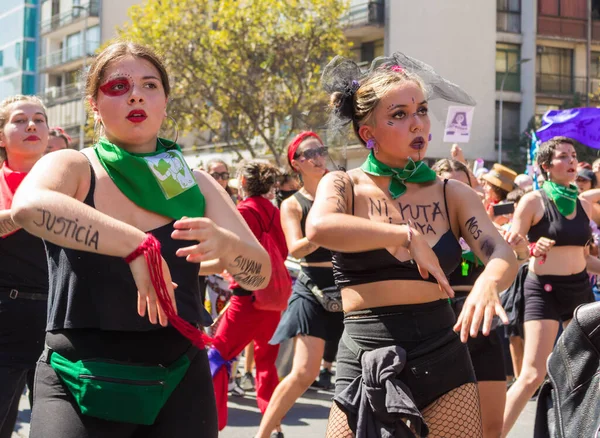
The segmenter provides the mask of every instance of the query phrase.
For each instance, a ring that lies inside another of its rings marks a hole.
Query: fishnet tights
[[[422,411],[423,416],[429,428],[429,438],[483,438],[483,433],[477,384],[469,383],[453,390],[436,400]],[[348,424],[346,413],[334,402],[331,410],[326,433],[326,438],[354,438],[354,434]]]

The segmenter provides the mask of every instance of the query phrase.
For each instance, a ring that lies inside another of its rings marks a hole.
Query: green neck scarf
[[[383,163],[376,159],[372,151],[360,168],[366,173],[375,176],[391,177],[388,191],[394,200],[405,193],[407,189],[405,183],[423,183],[435,180],[438,175],[422,161],[414,162],[411,158],[405,168],[393,168]]]
[[[184,216],[191,217],[203,217],[205,212],[205,199],[198,186],[194,175],[187,164],[178,145],[163,139],[157,142],[156,152],[146,153],[130,153],[109,142],[106,138],[101,138],[94,147],[97,157],[112,180],[121,191],[135,204],[147,210],[178,220]],[[171,144],[168,148],[162,144]]]
[[[551,181],[545,181],[543,184],[543,189],[548,196],[555,204],[560,213],[564,216],[568,216],[574,212],[576,207],[576,203],[578,196],[578,190],[576,185],[572,184],[568,187],[563,186]]]

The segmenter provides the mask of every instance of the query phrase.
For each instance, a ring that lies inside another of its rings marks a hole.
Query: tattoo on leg
[[[58,216],[47,210],[38,208],[37,210],[42,214],[41,218],[39,222],[33,221],[34,225],[40,228],[46,228],[46,230],[69,239],[74,240],[79,243],[83,243],[89,247],[93,247],[97,252],[99,240],[99,231],[93,230],[91,225],[79,225],[79,219],[69,219],[65,217]]]
[[[474,216],[470,218],[465,222],[465,226],[470,234],[472,234],[473,238],[477,241],[481,235],[482,231],[479,227],[477,220],[475,216]]]

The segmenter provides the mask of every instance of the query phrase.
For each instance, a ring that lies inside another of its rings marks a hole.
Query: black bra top
[[[436,279],[431,275],[426,279],[422,278],[414,261],[402,262],[385,249],[378,249],[362,252],[350,253],[336,252],[332,251],[334,276],[338,288],[389,280],[417,280],[437,283]],[[432,248],[438,259],[442,269],[448,275],[456,269],[460,263],[462,254],[462,249],[450,227],[440,238]],[[446,188],[447,180],[445,179],[443,188],[444,194],[444,201],[447,215],[449,219],[446,197]],[[353,197],[352,214],[354,214],[354,194],[353,185],[351,184]]]
[[[310,200],[303,195],[299,192],[296,192],[293,196],[295,197],[299,204],[301,208],[302,212],[301,222],[300,222],[302,234],[305,238],[306,234],[306,219],[308,215],[310,209],[312,208],[314,201]],[[323,247],[319,247],[318,249],[311,253],[305,256],[302,260],[308,263],[330,262],[332,260],[332,256],[331,251]]]
[[[540,237],[545,237],[556,241],[555,246],[584,246],[591,240],[591,234],[590,221],[579,199],[576,200],[576,216],[572,219],[568,219],[561,214],[553,201],[550,200],[544,190],[540,190],[544,206],[544,214],[541,220],[536,224],[531,227],[527,235],[528,240],[533,243],[537,242]]]

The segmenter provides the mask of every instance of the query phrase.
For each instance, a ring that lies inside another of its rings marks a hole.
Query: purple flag
[[[562,136],[571,138],[585,145],[593,148],[600,149],[600,108],[572,108],[574,109],[556,110],[549,110],[543,117],[542,122],[542,126],[537,132],[538,138],[542,141],[546,141],[557,136]]]

